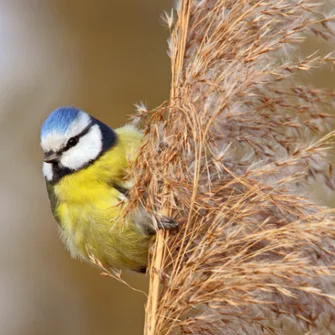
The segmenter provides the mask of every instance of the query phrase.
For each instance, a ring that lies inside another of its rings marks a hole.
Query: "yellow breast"
[[[146,265],[149,237],[143,234],[137,227],[132,218],[127,217],[126,221],[122,220],[122,215],[125,205],[125,197],[112,186],[115,182],[122,182],[128,167],[129,149],[128,141],[125,142],[124,136],[121,129],[118,143],[91,165],[79,171],[64,177],[55,185],[54,190],[58,202],[55,212],[61,227],[61,235],[64,242],[74,257],[87,260],[92,256],[108,267],[137,269]],[[138,135],[138,142],[132,140],[132,148],[138,146],[140,138]]]

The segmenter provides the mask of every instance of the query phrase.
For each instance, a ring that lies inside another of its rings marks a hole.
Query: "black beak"
[[[51,151],[52,152],[46,152],[44,155],[44,162],[49,163],[54,163],[58,161],[59,159],[59,154]]]

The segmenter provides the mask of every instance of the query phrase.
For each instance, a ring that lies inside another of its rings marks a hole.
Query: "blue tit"
[[[44,152],[43,173],[45,178],[52,211],[55,218],[59,224],[60,236],[73,257],[83,260],[88,261],[92,258],[99,261],[103,266],[113,269],[128,269],[142,272],[146,270],[149,243],[155,232],[153,221],[153,217],[142,209],[138,209],[135,213],[127,215],[124,220],[123,214],[127,201],[127,192],[133,181],[127,179],[129,162],[135,159],[142,139],[142,133],[132,125],[127,125],[114,130],[82,110],[72,107],[63,107],[55,110],[51,113],[42,126],[41,131],[41,145]],[[161,228],[171,229],[177,227],[174,222],[163,217],[158,224]]]

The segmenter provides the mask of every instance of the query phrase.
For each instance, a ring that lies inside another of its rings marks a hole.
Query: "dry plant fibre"
[[[302,76],[315,68],[334,63],[332,56],[316,54],[300,57],[299,48],[308,35],[328,41],[334,40],[334,17],[325,11],[321,2],[313,0],[181,0],[165,19],[171,31],[169,46],[172,68],[172,78],[170,100],[151,112],[140,105],[136,117],[145,121],[145,136],[138,158],[131,172],[136,183],[131,192],[130,209],[143,206],[151,213],[160,213],[171,216],[181,224],[178,233],[158,232],[151,259],[150,289],[146,314],[145,334],[202,334],[206,335],[281,334],[290,322],[305,332],[335,335],[334,256],[335,221],[333,210],[319,205],[312,196],[311,185],[324,183],[328,188],[334,188],[332,165],[326,157],[332,142],[332,134],[327,133],[334,107],[335,93],[312,87],[310,81],[301,82]]]

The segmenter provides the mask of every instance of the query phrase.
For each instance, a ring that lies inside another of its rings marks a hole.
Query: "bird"
[[[133,185],[133,181],[127,178],[131,162],[135,160],[143,138],[143,133],[132,124],[127,124],[115,130],[105,124],[79,108],[68,106],[55,109],[46,119],[41,128],[41,146],[44,153],[43,166],[43,173],[50,202],[52,214],[58,223],[60,236],[72,257],[88,262],[95,260],[105,268],[113,270],[131,270],[139,272],[146,272],[149,245],[158,228],[170,230],[177,228],[177,222],[163,215],[155,215],[147,213],[143,208],[136,209],[134,213],[123,215],[128,199],[129,190]]]

